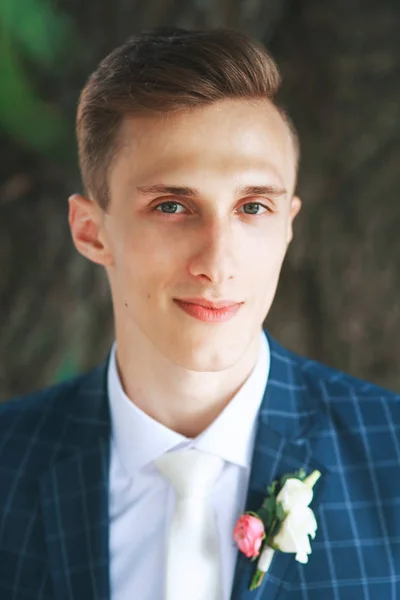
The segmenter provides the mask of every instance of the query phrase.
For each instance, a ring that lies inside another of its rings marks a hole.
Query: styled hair
[[[223,99],[269,99],[278,109],[288,124],[294,141],[296,155],[298,155],[298,140],[293,126],[283,109],[277,106],[276,99],[281,80],[277,66],[262,44],[235,30],[217,29],[208,31],[188,30],[173,28],[157,28],[131,37],[103,59],[89,78],[81,93],[78,106],[76,128],[81,176],[86,193],[95,199],[105,211],[109,201],[108,175],[112,162],[118,151],[119,134],[123,120],[129,116],[184,110],[205,106]]]

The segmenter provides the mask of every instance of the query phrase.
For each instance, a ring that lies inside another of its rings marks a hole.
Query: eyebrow
[[[148,196],[160,193],[163,194],[168,194],[177,196],[197,198],[201,195],[199,191],[194,188],[186,186],[173,186],[161,184],[156,184],[149,186],[137,186],[136,189],[142,195]],[[235,190],[237,196],[258,195],[264,195],[276,197],[288,194],[287,193],[287,189],[281,187],[272,185],[258,185],[254,186],[243,186],[239,187]]]

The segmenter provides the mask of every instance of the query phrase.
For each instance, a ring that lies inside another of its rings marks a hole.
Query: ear
[[[287,244],[291,243],[293,236],[293,222],[296,216],[299,212],[301,208],[302,203],[299,197],[293,195],[289,212],[288,230],[287,233]]]
[[[110,266],[112,263],[112,254],[107,241],[107,236],[104,227],[104,212],[96,202],[79,194],[73,194],[68,198],[69,206],[69,212],[68,219],[72,237],[75,246],[79,253],[92,262],[105,266]]]

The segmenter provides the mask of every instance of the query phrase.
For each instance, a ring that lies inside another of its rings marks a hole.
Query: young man
[[[261,327],[273,299],[300,202],[295,193],[298,147],[296,135],[285,113],[275,104],[280,78],[274,62],[260,45],[236,32],[168,30],[137,35],[104,59],[83,90],[78,107],[77,132],[85,195],[74,194],[69,200],[69,221],[74,245],[83,256],[105,268],[112,293],[116,341],[106,362],[89,374],[0,407],[0,598],[47,600],[251,600],[394,600],[400,596],[400,397],[285,350]],[[321,472],[311,505],[318,527],[307,564],[296,561],[294,552],[276,552],[259,588],[248,590],[256,565],[240,551],[233,537],[236,522],[244,511],[259,511],[269,485],[276,479],[299,470]],[[177,470],[179,478],[187,458],[191,466],[212,464],[213,478],[209,487],[196,475],[189,484],[202,492],[186,505],[168,475],[169,457],[186,457]],[[182,522],[183,506],[192,508],[188,519]]]

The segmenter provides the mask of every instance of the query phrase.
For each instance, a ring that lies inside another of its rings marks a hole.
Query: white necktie
[[[155,465],[173,486],[176,494],[176,502],[171,524],[167,546],[166,575],[166,589],[165,600],[222,600],[222,592],[220,551],[216,520],[211,507],[211,495],[213,484],[223,469],[224,459],[193,449],[166,453],[154,461]]]

